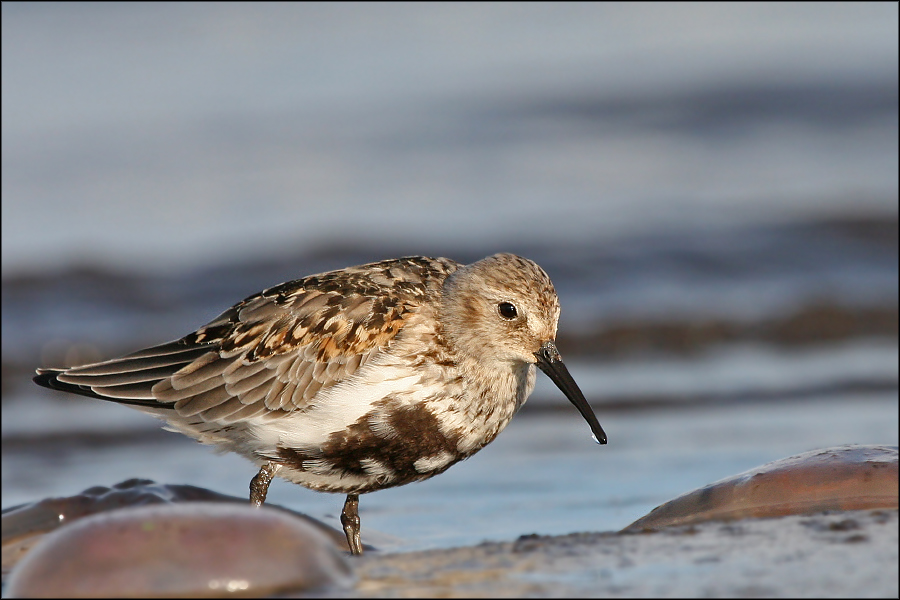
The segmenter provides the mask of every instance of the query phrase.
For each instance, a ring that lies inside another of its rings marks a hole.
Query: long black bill
[[[591,408],[584,396],[564,364],[554,342],[548,341],[542,345],[541,349],[535,353],[537,360],[537,365],[556,385],[576,407],[588,423],[593,433],[594,439],[600,444],[607,444],[607,437]]]

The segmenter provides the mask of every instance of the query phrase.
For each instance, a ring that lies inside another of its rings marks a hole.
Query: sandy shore
[[[481,597],[506,596],[557,597],[700,597],[898,597],[898,511],[880,510],[709,523],[638,534],[585,533],[554,537],[525,536],[514,542],[487,543],[472,547],[399,554],[370,553],[357,562],[358,583],[353,590],[340,596],[357,597]]]

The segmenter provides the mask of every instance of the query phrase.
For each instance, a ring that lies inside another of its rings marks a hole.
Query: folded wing
[[[391,344],[417,305],[415,295],[386,294],[376,289],[322,291],[322,286],[306,287],[307,280],[297,280],[251,296],[197,331],[181,339],[99,363],[65,369],[39,369],[34,381],[45,387],[152,409],[172,409],[184,418],[197,416],[204,421],[226,423],[263,415],[272,419],[307,407],[315,394],[348,378]]]

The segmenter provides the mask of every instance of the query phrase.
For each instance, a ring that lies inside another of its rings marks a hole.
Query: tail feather
[[[174,407],[175,402],[158,400],[152,390],[154,386],[203,356],[214,352],[211,344],[187,344],[182,340],[176,340],[138,351],[128,355],[100,362],[63,369],[51,368],[39,368],[33,382],[47,388],[138,407],[170,409]]]

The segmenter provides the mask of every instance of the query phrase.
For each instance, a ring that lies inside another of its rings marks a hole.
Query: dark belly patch
[[[335,474],[366,478],[371,480],[361,488],[353,491],[364,492],[391,487],[430,477],[440,473],[462,458],[457,447],[460,435],[453,433],[446,435],[441,431],[437,417],[423,405],[402,405],[393,400],[386,400],[372,412],[366,414],[344,430],[333,433],[318,450],[278,447],[279,463],[298,471],[305,471],[304,461],[314,461],[318,465],[327,464]],[[433,470],[422,472],[416,469],[415,461],[440,455],[452,457],[445,463]],[[372,460],[383,466],[387,473],[376,475],[367,471],[365,465]]]

